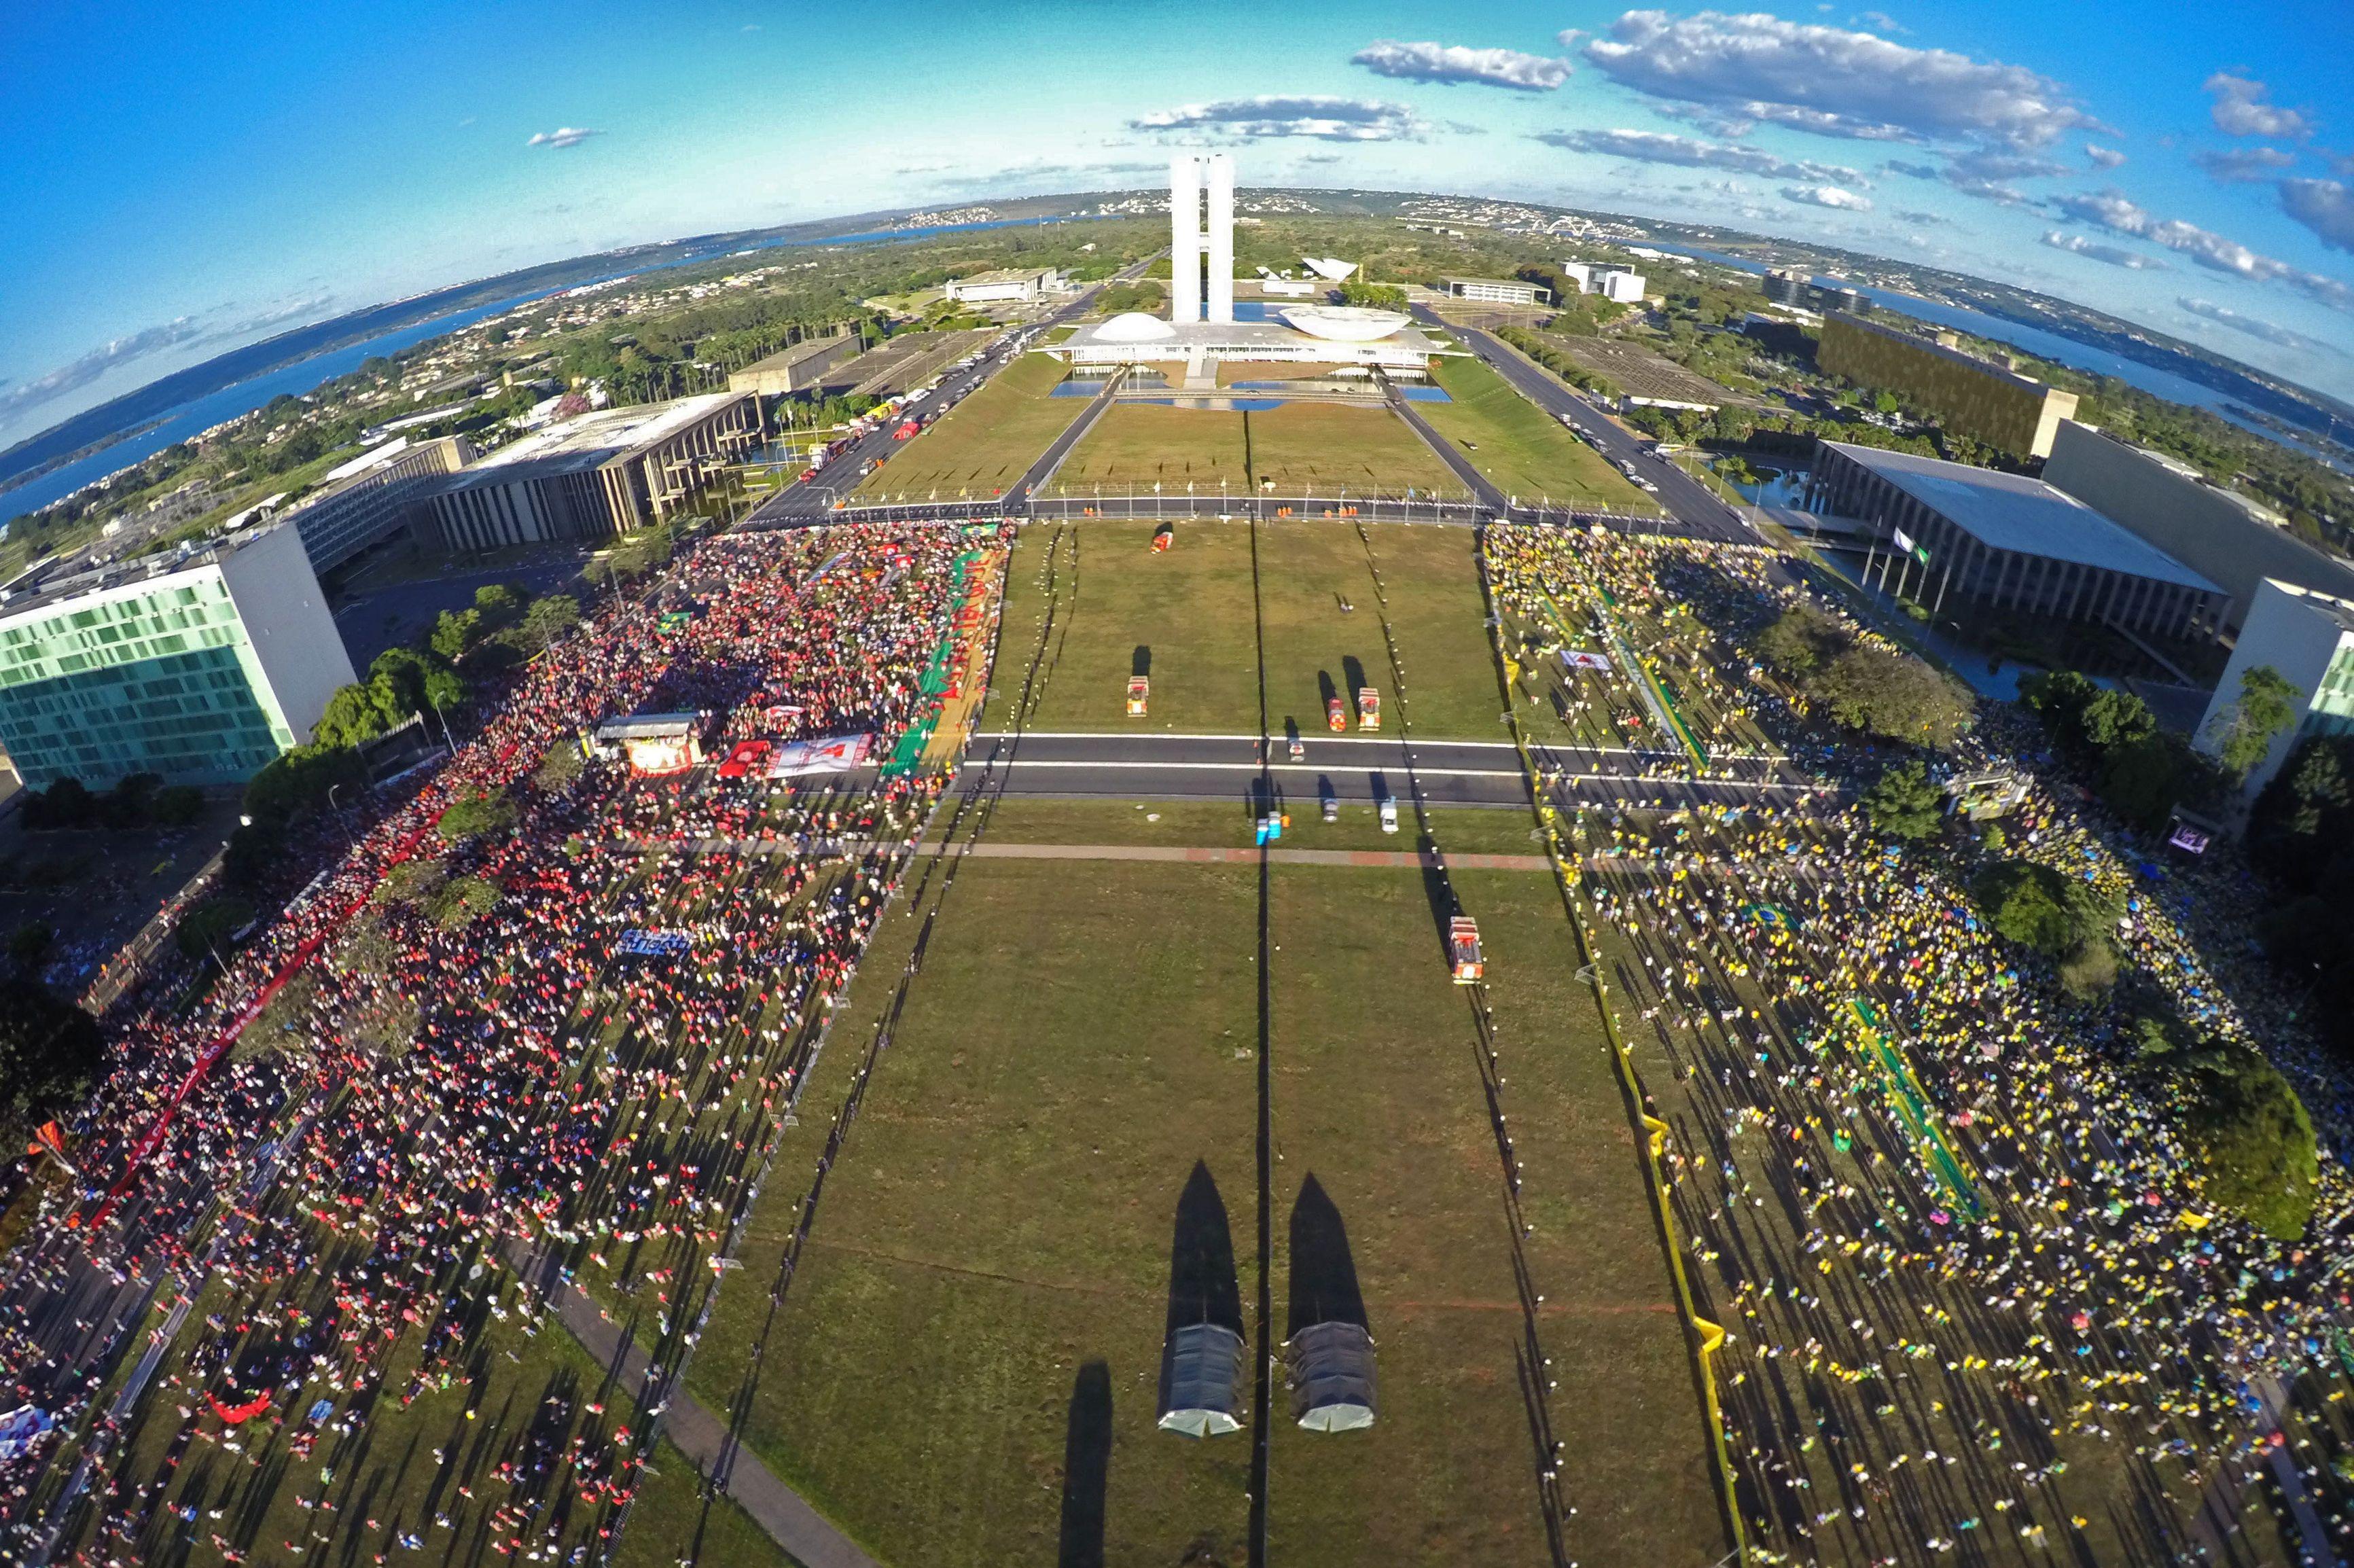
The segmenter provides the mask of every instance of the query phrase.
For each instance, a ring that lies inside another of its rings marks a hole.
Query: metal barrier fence
[[[810,514],[748,520],[739,526],[764,530],[819,526],[849,522],[995,521],[1038,519],[1159,520],[1175,518],[1253,519],[1265,522],[1340,520],[1472,525],[1502,522],[1567,527],[1602,526],[1617,533],[1673,534],[1693,531],[1674,517],[1513,504],[1499,508],[1467,498],[1363,495],[1207,495],[1143,491],[1119,494],[1078,494],[945,501],[925,500],[860,502]]]

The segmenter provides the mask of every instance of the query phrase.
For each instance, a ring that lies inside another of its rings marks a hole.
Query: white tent
[[[1325,1433],[1369,1428],[1375,1420],[1374,1343],[1364,1327],[1343,1319],[1314,1324],[1296,1333],[1287,1344],[1287,1368],[1296,1419],[1302,1427]]]
[[[1177,1328],[1164,1341],[1159,1428],[1200,1438],[1238,1431],[1241,1425],[1235,1414],[1242,1372],[1243,1340],[1232,1329],[1207,1322]]]

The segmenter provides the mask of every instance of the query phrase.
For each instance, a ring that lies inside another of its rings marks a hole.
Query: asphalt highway
[[[1515,748],[1508,742],[1409,741],[1402,737],[1301,734],[1299,758],[1293,759],[1286,736],[1274,736],[1264,758],[1258,737],[1249,735],[994,733],[975,734],[968,747],[956,788],[1041,797],[1254,800],[1265,776],[1283,798],[1298,806],[1327,797],[1352,804],[1419,797],[1433,805],[1524,806],[1529,796]],[[1717,768],[1734,776],[1694,779],[1659,758],[1618,748],[1539,747],[1532,756],[1563,805],[1642,802],[1802,805],[1821,793],[1773,762],[1745,759]]]
[[[1673,514],[1676,525],[1663,525],[1657,531],[1727,543],[1757,544],[1760,539],[1738,513],[1681,468],[1651,453],[1649,442],[1613,421],[1596,406],[1558,378],[1525,360],[1485,331],[1447,323],[1428,308],[1417,306],[1413,312],[1423,324],[1448,331],[1536,406],[1585,436],[1615,465],[1631,464],[1638,475],[1654,484],[1659,501]]]
[[[836,502],[860,483],[864,461],[889,457],[902,446],[891,434],[896,419],[881,425],[838,455],[809,481],[794,482],[762,503],[747,517],[742,526],[769,527],[804,525],[830,514]],[[902,405],[900,419],[944,411],[1011,364],[1027,346],[1054,327],[1075,321],[1092,308],[1094,297],[1105,284],[1097,284],[1039,322],[1008,331],[969,366],[945,375],[929,395]],[[1140,274],[1148,263],[1139,261],[1106,282],[1126,281]]]

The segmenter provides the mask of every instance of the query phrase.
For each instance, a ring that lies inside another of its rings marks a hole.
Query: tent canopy
[[[1335,1320],[1311,1325],[1294,1335],[1287,1345],[1287,1365],[1296,1420],[1303,1428],[1329,1432],[1361,1429],[1374,1424],[1376,1409],[1374,1344],[1365,1329],[1352,1322]]]
[[[1159,1427],[1202,1438],[1240,1430],[1235,1413],[1242,1372],[1243,1340],[1235,1330],[1213,1322],[1183,1326],[1171,1332],[1164,1343]]]

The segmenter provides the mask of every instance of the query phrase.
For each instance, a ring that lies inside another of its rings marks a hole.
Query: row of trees
[[[203,814],[204,798],[201,789],[188,786],[165,786],[158,774],[143,772],[126,776],[103,794],[93,792],[76,779],[63,779],[27,795],[21,810],[24,828],[36,832],[100,828],[116,831],[133,831],[149,828],[175,829],[191,825]]]

